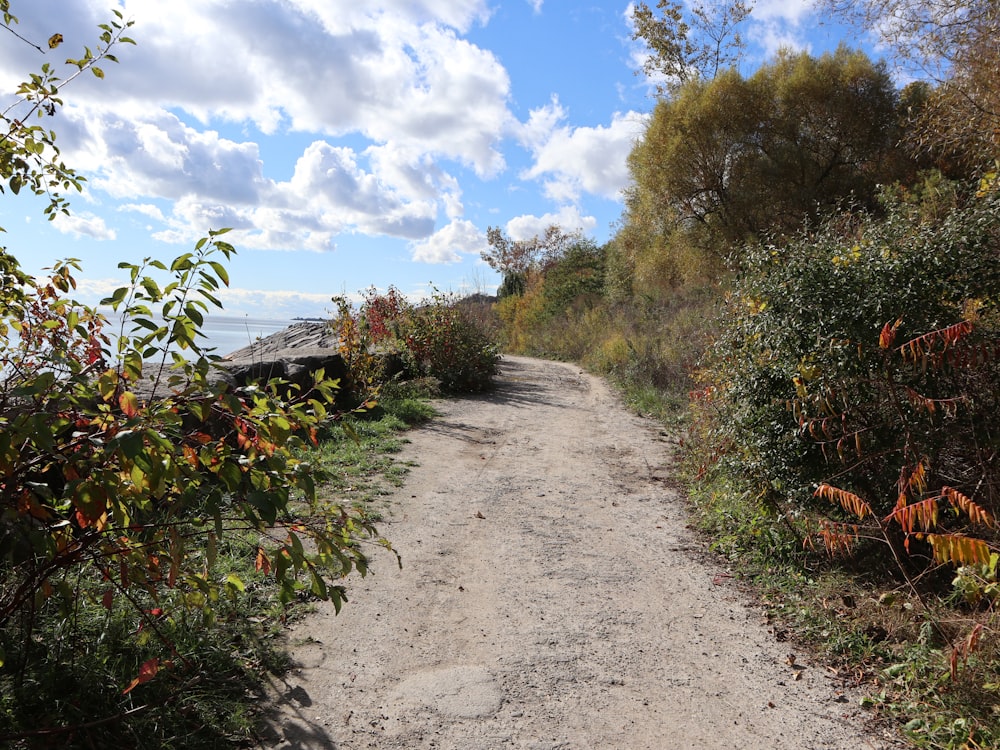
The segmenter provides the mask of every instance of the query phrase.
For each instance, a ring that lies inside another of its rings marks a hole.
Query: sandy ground
[[[449,750],[592,748],[886,748],[896,746],[869,728],[857,695],[820,664],[774,640],[760,614],[734,586],[723,563],[704,553],[704,543],[686,527],[684,506],[670,485],[672,440],[653,423],[629,414],[603,382],[570,365],[505,357],[497,393],[440,403],[441,418],[413,433],[401,459],[419,463],[392,499],[383,531],[404,558],[401,572],[390,554],[376,555],[373,575],[350,582],[351,601],[338,616],[323,606],[291,632],[296,668],[277,685],[270,748],[439,748]]]

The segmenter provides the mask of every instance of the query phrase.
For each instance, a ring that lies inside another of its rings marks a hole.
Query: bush
[[[387,355],[400,357],[410,378],[430,377],[436,379],[445,392],[476,392],[490,388],[499,358],[499,351],[476,305],[467,305],[457,298],[438,293],[419,305],[412,305],[393,287],[384,294],[369,289],[359,312],[355,314],[343,298],[339,299],[340,312],[335,325],[340,332],[342,353],[355,378],[375,389],[395,374],[383,367]]]
[[[986,191],[962,207],[929,220],[919,205],[889,200],[884,219],[847,214],[783,247],[761,244],[745,249],[740,276],[728,300],[728,316],[708,367],[699,409],[713,424],[712,446],[723,472],[750,496],[784,509],[792,518],[819,514],[818,538],[832,551],[846,550],[864,535],[886,542],[899,559],[908,552],[958,564],[988,562],[1000,502],[995,415],[1000,405],[1000,264],[1000,195]]]

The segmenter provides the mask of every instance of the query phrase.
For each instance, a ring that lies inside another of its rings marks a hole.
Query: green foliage
[[[310,524],[296,518],[296,502],[315,503],[316,468],[299,455],[326,419],[338,384],[317,373],[312,388],[299,393],[275,381],[236,392],[211,375],[214,363],[199,345],[201,322],[226,274],[217,257],[228,258],[233,250],[214,233],[171,263],[124,264],[132,282],[103,301],[121,316],[121,326],[113,340],[104,331],[106,322],[98,313],[61,296],[74,286],[70,265],[56,265],[48,283],[29,284],[23,308],[3,309],[4,323],[18,336],[4,339],[0,351],[0,469],[4,477],[0,499],[0,627],[32,627],[30,614],[46,608],[68,614],[86,606],[128,607],[159,636],[163,655],[148,662],[142,683],[162,669],[188,669],[140,602],[148,602],[173,619],[197,614],[210,624],[216,602],[245,585],[231,575],[218,580],[210,575],[218,543],[253,530],[261,536],[256,555],[258,567],[273,574],[286,602],[306,593],[341,602],[344,588],[336,581],[354,569],[366,572],[367,562],[358,540],[378,536],[368,520],[344,511]],[[80,586],[85,579],[104,589],[99,602],[81,601]],[[168,274],[165,284],[150,274],[157,270]],[[17,640],[6,640],[8,652]]]
[[[701,285],[732,269],[731,252],[743,242],[766,236],[778,239],[794,234],[804,222],[812,222],[846,202],[874,208],[877,185],[893,182],[909,165],[896,145],[899,139],[898,97],[884,65],[871,62],[864,54],[842,47],[820,57],[784,52],[747,79],[734,70],[724,70],[711,78],[695,78],[674,89],[671,97],[658,102],[645,134],[628,157],[633,184],[626,194],[626,210],[609,259],[612,280],[620,295],[639,294],[661,299],[682,285]]]
[[[622,289],[617,278],[608,273],[621,258],[611,245],[600,247],[584,240],[568,247],[563,254],[544,267],[530,273],[524,295],[499,299],[496,308],[503,325],[504,341],[510,350],[527,354],[576,361],[595,372],[608,375],[625,388],[629,402],[640,412],[673,419],[682,411],[690,385],[689,376],[706,343],[713,296],[710,286],[693,286],[666,295],[634,295],[632,289]]]
[[[897,555],[905,548],[927,560],[974,563],[984,554],[999,506],[993,416],[1000,404],[996,347],[1000,342],[996,313],[1000,284],[995,255],[1000,231],[1000,200],[988,193],[935,222],[919,222],[920,208],[891,202],[884,220],[845,216],[784,247],[762,244],[746,249],[742,272],[729,300],[729,314],[712,359],[701,414],[711,417],[720,465],[728,476],[738,477],[749,495],[798,512],[807,508],[824,516],[820,536],[832,550],[850,546],[860,533],[888,542]]]
[[[497,291],[497,297],[501,299],[507,297],[524,295],[527,289],[527,272],[520,272],[509,271],[504,273],[502,281]]]
[[[76,261],[58,262],[41,281],[25,275],[13,254],[0,250],[0,650],[0,715],[4,739],[72,746],[84,727],[105,727],[162,704],[187,701],[193,686],[246,670],[228,635],[217,639],[217,626],[256,604],[251,592],[263,582],[282,605],[310,596],[344,602],[343,576],[367,570],[366,540],[387,545],[364,512],[317,502],[316,486],[324,474],[308,457],[319,431],[329,419],[338,384],[318,371],[307,389],[275,381],[234,389],[216,374],[216,358],[203,347],[205,314],[221,305],[217,291],[228,284],[226,262],[235,251],[216,230],[171,262],[120,263],[128,281],[101,303],[115,312],[115,328],[100,311],[74,302]],[[60,89],[85,71],[104,77],[99,61],[113,61],[112,46],[129,42],[119,13],[114,22],[101,26],[100,45],[67,64],[76,70],[62,82],[48,64],[18,89],[19,101],[4,113],[9,128],[0,141],[0,179],[14,195],[25,187],[48,196],[47,215],[68,211],[58,190],[80,187],[81,178],[59,161],[54,134],[29,123],[30,116],[50,117],[61,104]],[[195,723],[230,731],[205,714]],[[64,697],[41,710],[40,705],[56,694]],[[49,40],[51,50],[62,44],[58,33]],[[157,747],[179,741],[161,736]]]
[[[125,33],[133,23],[124,21],[121,12],[113,11],[116,20],[101,26],[100,42],[94,51],[86,47],[83,57],[77,60],[68,59],[65,65],[75,68],[64,81],[50,63],[44,63],[39,73],[33,73],[16,90],[17,100],[0,114],[4,132],[0,136],[0,194],[8,191],[17,196],[24,188],[39,196],[47,196],[49,203],[43,211],[50,220],[60,213],[68,213],[68,203],[60,191],[81,190],[84,179],[60,161],[55,132],[32,121],[54,116],[63,103],[60,90],[87,71],[101,79],[106,74],[97,64],[103,61],[118,62],[110,50],[118,44],[135,44]],[[4,26],[18,38],[42,52],[42,48],[20,36],[11,28],[18,20],[9,12],[9,2],[2,6]],[[49,39],[48,49],[56,49],[62,42],[61,34],[55,34]]]
[[[678,89],[673,98],[658,103],[644,139],[637,145],[628,162],[637,185],[632,200],[648,199],[679,222],[694,221],[710,225],[721,242],[736,243],[765,231],[786,232],[795,230],[804,220],[852,195],[858,200],[870,199],[877,184],[891,181],[888,158],[896,139],[896,93],[884,65],[873,64],[864,54],[843,48],[819,58],[784,52],[747,80],[731,69],[710,80],[695,80]]]
[[[552,315],[575,306],[590,304],[603,294],[605,286],[605,250],[591,241],[581,240],[571,245],[557,258],[553,259],[544,271],[544,295],[546,312]]]
[[[31,639],[21,639],[31,656],[21,685],[14,683],[22,656],[15,648],[8,669],[0,671],[0,742],[15,747],[63,747],[208,748],[243,746],[253,743],[267,699],[265,684],[289,668],[282,639],[288,619],[300,616],[307,606],[282,604],[274,575],[258,569],[259,533],[221,537],[215,545],[215,563],[208,576],[215,580],[239,580],[244,587],[231,586],[213,603],[215,616],[209,628],[201,615],[142,598],[158,629],[189,662],[185,669],[160,670],[156,678],[122,696],[122,686],[138,674],[143,664],[160,655],[162,645],[155,632],[129,606],[82,606],[68,617],[40,610],[35,614]],[[397,484],[406,467],[391,459],[401,446],[399,431],[410,417],[429,408],[421,399],[428,391],[419,383],[395,386],[380,405],[380,416],[371,412],[348,416],[324,429],[326,438],[300,455],[319,469],[318,497],[327,499],[301,511],[319,522],[330,506],[351,505],[370,519],[377,518],[388,486]],[[82,600],[103,601],[105,582],[81,580]]]

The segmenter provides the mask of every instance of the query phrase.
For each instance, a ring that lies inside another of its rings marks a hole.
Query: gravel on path
[[[731,582],[724,563],[704,552],[704,543],[687,526],[682,499],[671,485],[673,439],[656,424],[629,413],[604,382],[571,365],[506,356],[495,393],[438,403],[441,416],[412,434],[401,459],[416,461],[402,488],[392,495],[382,530],[403,558],[401,571],[391,554],[374,554],[372,575],[348,582],[351,600],[338,617],[325,604],[292,630],[294,669],[276,684],[268,748],[499,750],[718,748],[891,748],[896,742],[869,729],[856,692],[824,666],[774,640],[761,615]]]

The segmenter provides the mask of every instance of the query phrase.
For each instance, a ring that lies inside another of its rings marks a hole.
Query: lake
[[[284,320],[225,315],[207,315],[202,330],[207,338],[198,340],[204,348],[214,347],[214,354],[225,356],[237,350],[248,346],[258,339],[266,337],[285,329],[297,321],[289,319]],[[105,312],[108,322],[105,331],[114,337],[118,329],[115,315]]]
[[[266,337],[283,330],[297,321],[289,320],[276,320],[246,317],[217,315],[206,317],[203,330],[207,338],[207,346],[215,348],[215,353],[223,356],[250,345],[258,339]]]

